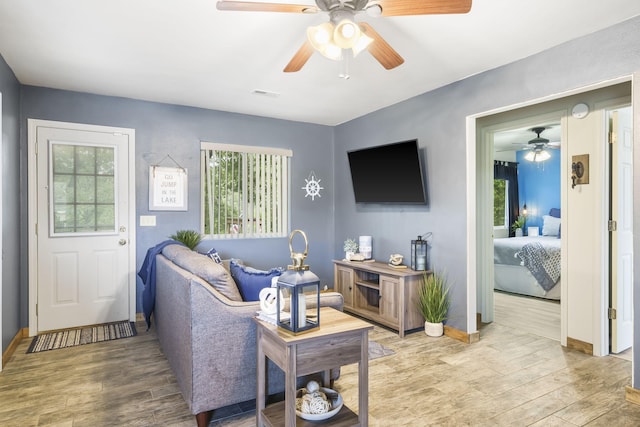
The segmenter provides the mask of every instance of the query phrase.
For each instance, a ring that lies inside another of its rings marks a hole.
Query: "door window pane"
[[[51,188],[52,194],[50,198],[53,204],[50,210],[53,214],[52,223],[52,235],[76,233],[94,233],[115,232],[116,227],[115,212],[115,148],[108,147],[51,142]]]

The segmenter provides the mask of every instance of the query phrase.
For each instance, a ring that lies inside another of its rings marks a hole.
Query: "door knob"
[[[118,243],[120,243],[118,244],[122,246],[126,245],[127,241],[124,239],[120,239]]]

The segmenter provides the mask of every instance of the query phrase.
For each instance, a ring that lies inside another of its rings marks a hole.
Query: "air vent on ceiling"
[[[252,93],[256,95],[271,97],[279,97],[280,95],[280,93],[270,91],[259,89],[254,89]]]

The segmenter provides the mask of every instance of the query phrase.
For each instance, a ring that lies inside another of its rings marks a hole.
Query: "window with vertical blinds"
[[[289,166],[292,150],[201,142],[202,210],[202,234],[215,238],[241,238],[284,237],[288,236],[289,220]]]

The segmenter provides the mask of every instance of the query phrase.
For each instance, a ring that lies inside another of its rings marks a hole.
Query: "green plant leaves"
[[[418,296],[418,307],[425,321],[432,323],[440,323],[447,319],[447,313],[450,305],[449,292],[446,275],[437,272],[429,273],[425,272],[423,276],[423,282],[419,289]]]
[[[172,239],[180,242],[192,250],[195,248],[202,239],[202,237],[200,233],[194,230],[178,230],[175,234],[168,236]]]

